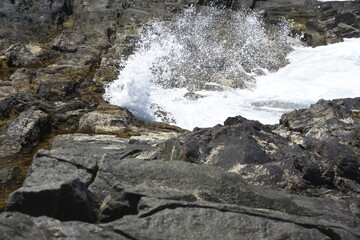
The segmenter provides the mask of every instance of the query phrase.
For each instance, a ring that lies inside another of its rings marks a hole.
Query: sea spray
[[[156,21],[148,23],[144,28],[134,54],[121,66],[122,70],[117,80],[107,86],[104,98],[111,103],[121,105],[128,108],[139,118],[146,120],[159,120],[171,123],[176,123],[178,119],[171,117],[172,113],[166,108],[156,95],[168,88],[167,94],[173,94],[165,100],[179,102],[189,100],[193,101],[208,96],[207,91],[228,91],[232,89],[250,89],[256,87],[255,77],[269,71],[275,71],[286,64],[286,55],[292,48],[287,38],[288,26],[285,22],[269,30],[261,19],[261,14],[247,11],[234,11],[210,7],[192,7],[185,9],[182,13],[167,21]],[[194,93],[201,90],[203,93]]]
[[[288,40],[286,26],[276,26],[274,32],[265,27],[258,14],[243,12],[232,12],[211,8],[191,8],[171,20],[154,22],[145,26],[136,50],[121,67],[121,71],[118,79],[106,87],[105,99],[111,103],[129,108],[138,118],[173,123],[186,129],[197,127],[210,127],[223,122],[229,116],[241,115],[249,119],[255,119],[265,123],[277,123],[284,112],[306,107],[322,98],[327,99],[350,97],[358,97],[360,92],[359,78],[360,74],[360,39],[346,39],[341,43],[314,48],[304,47],[294,47],[295,50],[286,56],[290,63],[276,71],[276,69],[286,64],[285,57],[291,45]],[[201,33],[200,29],[210,29]],[[228,29],[239,29],[232,32]],[[243,19],[237,22],[233,19]],[[249,38],[246,42],[245,35]]]

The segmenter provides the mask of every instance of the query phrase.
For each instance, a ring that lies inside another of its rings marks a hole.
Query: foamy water
[[[190,91],[185,88],[165,88],[160,85],[156,84],[156,76],[152,70],[154,62],[158,59],[172,54],[172,44],[178,44],[175,39],[162,39],[167,42],[153,44],[144,51],[139,51],[129,58],[124,68],[120,74],[119,79],[107,86],[105,97],[111,104],[119,105],[129,108],[137,118],[152,121],[160,121],[165,119],[155,112],[166,113],[167,120],[183,128],[191,130],[195,127],[210,127],[223,122],[229,116],[241,115],[249,119],[258,120],[263,123],[273,124],[278,122],[282,114],[297,108],[304,108],[321,99],[328,99],[352,97],[360,97],[360,39],[346,39],[341,43],[313,48],[307,47],[296,47],[294,51],[288,55],[290,63],[276,72],[256,77],[256,86],[251,89],[240,89],[228,88],[224,91],[194,91],[202,97],[192,100],[183,96]]]

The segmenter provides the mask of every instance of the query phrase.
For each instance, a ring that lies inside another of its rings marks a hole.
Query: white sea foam
[[[360,96],[360,39],[346,39],[341,43],[313,48],[307,47],[296,47],[294,52],[288,55],[289,64],[275,73],[269,73],[264,76],[256,77],[256,86],[251,89],[242,89],[228,88],[223,91],[213,91],[199,90],[194,93],[203,96],[193,100],[183,97],[189,90],[185,88],[166,88],[156,83],[153,67],[155,62],[160,58],[173,55],[173,45],[180,49],[184,47],[176,39],[166,38],[159,38],[159,42],[147,46],[145,51],[138,51],[128,59],[118,79],[106,87],[105,99],[111,103],[129,108],[138,117],[145,120],[165,120],[158,113],[167,112],[167,121],[174,120],[176,125],[188,129],[196,127],[209,127],[221,123],[229,116],[241,115],[249,119],[255,119],[265,123],[277,123],[283,113],[294,109],[306,107],[320,99],[330,99]],[[180,54],[173,57],[181,58]]]

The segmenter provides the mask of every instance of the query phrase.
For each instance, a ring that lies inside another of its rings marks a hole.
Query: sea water
[[[191,68],[182,66],[187,64],[195,68],[203,65],[197,65],[193,62],[189,63],[183,60],[187,58],[194,62],[194,56],[187,56],[186,36],[182,41],[178,41],[178,36],[170,31],[159,32],[153,30],[154,36],[148,34],[141,40],[137,50],[134,55],[130,56],[123,66],[118,79],[108,85],[104,97],[112,104],[127,107],[138,118],[149,121],[164,121],[190,130],[196,127],[209,127],[222,123],[227,117],[240,115],[249,119],[254,119],[266,124],[274,124],[278,122],[282,114],[295,109],[307,107],[320,99],[328,99],[352,97],[360,97],[360,39],[345,39],[344,42],[314,48],[308,47],[294,46],[292,52],[286,56],[290,63],[275,72],[274,69],[267,69],[262,65],[262,61],[251,59],[252,69],[245,71],[243,65],[233,65],[226,63],[234,74],[244,72],[243,77],[247,79],[241,87],[226,86],[223,79],[209,79],[215,74],[200,75]],[[259,27],[257,34],[266,34],[261,31],[263,25],[256,23],[257,17],[247,20],[255,22],[253,28]],[[245,39],[247,44],[244,48],[254,44],[250,50],[257,50],[256,43]],[[194,84],[191,73],[196,75],[197,79],[204,78],[200,84]],[[162,24],[154,23],[150,28],[165,28]],[[227,53],[231,56],[238,53],[232,50]],[[228,45],[224,45],[223,52],[227,49]],[[287,43],[280,47],[287,48]],[[197,61],[205,61],[198,57]],[[245,60],[236,58],[238,62]],[[186,76],[187,68],[190,74]],[[200,67],[199,72],[205,70]]]

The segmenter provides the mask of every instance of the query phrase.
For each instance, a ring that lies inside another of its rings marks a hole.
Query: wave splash
[[[173,105],[180,104],[185,101],[202,101],[215,92],[225,92],[234,89],[256,89],[255,77],[277,70],[287,64],[286,56],[292,49],[292,45],[288,38],[289,24],[285,21],[270,29],[266,27],[259,13],[244,11],[235,11],[210,7],[189,7],[177,16],[167,21],[155,21],[147,24],[142,32],[134,54],[130,56],[126,62],[122,64],[119,79],[106,86],[105,100],[113,104],[124,106],[133,112],[136,117],[146,120],[154,120],[177,124],[179,120],[164,101],[172,101]],[[167,99],[160,98],[159,94],[167,94]]]

